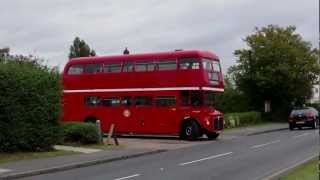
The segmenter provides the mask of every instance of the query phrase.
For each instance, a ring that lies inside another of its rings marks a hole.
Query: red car
[[[318,111],[314,108],[310,107],[305,107],[301,108],[295,109],[290,113],[289,120],[289,129],[292,130],[297,127],[297,128],[301,129],[303,127],[310,127],[314,129],[317,127],[319,119],[319,115]]]

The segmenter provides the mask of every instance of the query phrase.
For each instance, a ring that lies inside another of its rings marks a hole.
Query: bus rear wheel
[[[97,120],[97,118],[90,116],[91,117],[87,117],[84,122],[89,123],[94,123],[95,124]]]
[[[207,136],[209,140],[213,140],[217,139],[220,134],[219,133],[209,132],[211,133],[206,133],[206,137]]]
[[[201,133],[200,130],[201,132],[199,125],[194,121],[188,121],[184,123],[182,127],[181,138],[184,139],[191,140],[195,140],[199,137]]]

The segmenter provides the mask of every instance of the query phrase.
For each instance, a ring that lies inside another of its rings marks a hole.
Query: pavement
[[[120,162],[125,162],[132,158],[134,162],[142,158],[141,163],[134,164],[134,167],[141,167],[141,165],[147,165],[147,163],[142,160],[149,161],[155,158],[162,157],[156,161],[162,162],[166,160],[175,159],[172,154],[185,157],[186,152],[195,150],[196,154],[200,153],[199,148],[210,149],[214,147],[214,151],[220,149],[224,146],[228,146],[233,147],[230,143],[237,140],[247,139],[248,138],[258,136],[263,136],[263,133],[268,133],[287,130],[287,124],[265,124],[267,125],[262,125],[243,128],[238,128],[225,131],[217,141],[209,141],[203,138],[198,141],[182,141],[175,137],[147,138],[143,137],[127,138],[120,138],[119,140],[121,145],[125,147],[125,148],[114,149],[82,154],[64,156],[60,156],[52,158],[37,159],[31,160],[26,160],[3,164],[0,165],[0,179],[10,179],[21,178],[32,179],[36,178],[41,179],[47,179],[47,176],[53,179],[60,179],[60,178],[55,178],[57,173],[68,173],[72,171],[82,171],[86,172],[86,169],[95,168],[102,166],[107,166],[114,170],[114,164],[119,164],[120,170],[122,172],[125,165]],[[232,153],[228,152],[225,154],[220,154],[203,158],[206,160],[218,158],[231,155]],[[91,177],[83,176],[82,175],[77,178],[71,178],[69,175],[68,178],[60,177],[63,179],[87,179],[91,179]],[[155,154],[152,156],[145,156],[145,155]],[[210,152],[205,151],[205,155]],[[130,169],[129,167],[125,167],[125,169]],[[160,168],[166,169],[165,166]],[[106,179],[113,179],[111,178],[103,178]],[[138,176],[131,176],[134,178]],[[165,156],[168,155],[169,159]],[[115,170],[116,173],[119,170]],[[109,173],[112,175],[115,173]]]
[[[55,144],[54,149],[59,150],[70,151],[89,154],[91,153],[94,153],[102,151],[102,149],[85,148],[78,147],[68,146],[60,145],[56,145]]]

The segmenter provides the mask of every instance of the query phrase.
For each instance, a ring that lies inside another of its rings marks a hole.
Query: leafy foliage
[[[78,37],[76,37],[73,42],[73,43],[70,47],[69,59],[70,58],[83,57],[96,56],[96,52],[95,51],[90,49],[89,45],[83,40],[79,40],[81,39]]]
[[[99,135],[96,129],[95,124],[91,123],[75,122],[68,122],[62,124],[64,134],[63,143],[68,143],[93,144],[97,144],[99,141]]]
[[[10,48],[6,47],[7,48],[0,48],[0,57],[3,58],[6,56],[8,56],[10,51]]]
[[[243,93],[236,89],[236,88],[232,82],[232,80],[227,76],[225,76],[224,81],[225,86],[224,90],[225,89],[224,93],[217,95],[215,100],[216,108],[221,111],[225,113],[234,112],[243,112],[248,111],[251,109],[247,98]]]
[[[37,60],[22,56],[10,56],[5,60],[0,61],[0,147],[0,152],[29,151],[44,151],[52,148],[52,146],[58,142],[61,134],[61,130],[58,121],[60,113],[60,108],[61,88],[59,72],[55,70],[39,64]]]
[[[256,112],[253,111],[249,112],[233,113],[229,113],[225,114],[224,119],[225,117],[225,127],[228,128],[237,127],[241,126],[252,125],[257,124],[263,122],[262,117],[260,112]]]
[[[271,110],[276,111],[287,112],[292,103],[300,104],[305,102],[311,95],[313,83],[317,83],[317,77],[320,73],[320,68],[317,62],[318,50],[312,48],[311,44],[303,40],[301,36],[295,32],[296,28],[291,26],[285,28],[274,25],[260,28],[256,28],[255,32],[244,39],[249,48],[247,49],[236,50],[234,53],[237,58],[237,65],[232,66],[229,71],[237,86],[249,99],[250,104],[258,110],[262,110],[264,101],[267,100],[271,101]]]

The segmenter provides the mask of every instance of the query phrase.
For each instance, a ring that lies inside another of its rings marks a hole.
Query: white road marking
[[[135,174],[133,175],[132,175],[124,177],[113,179],[116,180],[122,180],[136,177],[140,176],[140,174]]]
[[[227,152],[229,153],[220,154],[212,156],[211,156],[204,158],[188,162],[178,164],[181,166],[182,166],[198,162],[207,160],[216,158],[229,155],[233,153],[234,152]]]
[[[293,138],[296,138],[308,135],[311,133],[304,133],[299,135],[293,136]]]
[[[258,148],[266,146],[272,144],[280,142],[280,140],[275,140],[277,141],[273,141],[266,143],[252,146],[251,148]]]
[[[7,169],[1,169],[0,167],[0,174],[10,172],[13,170]]]

